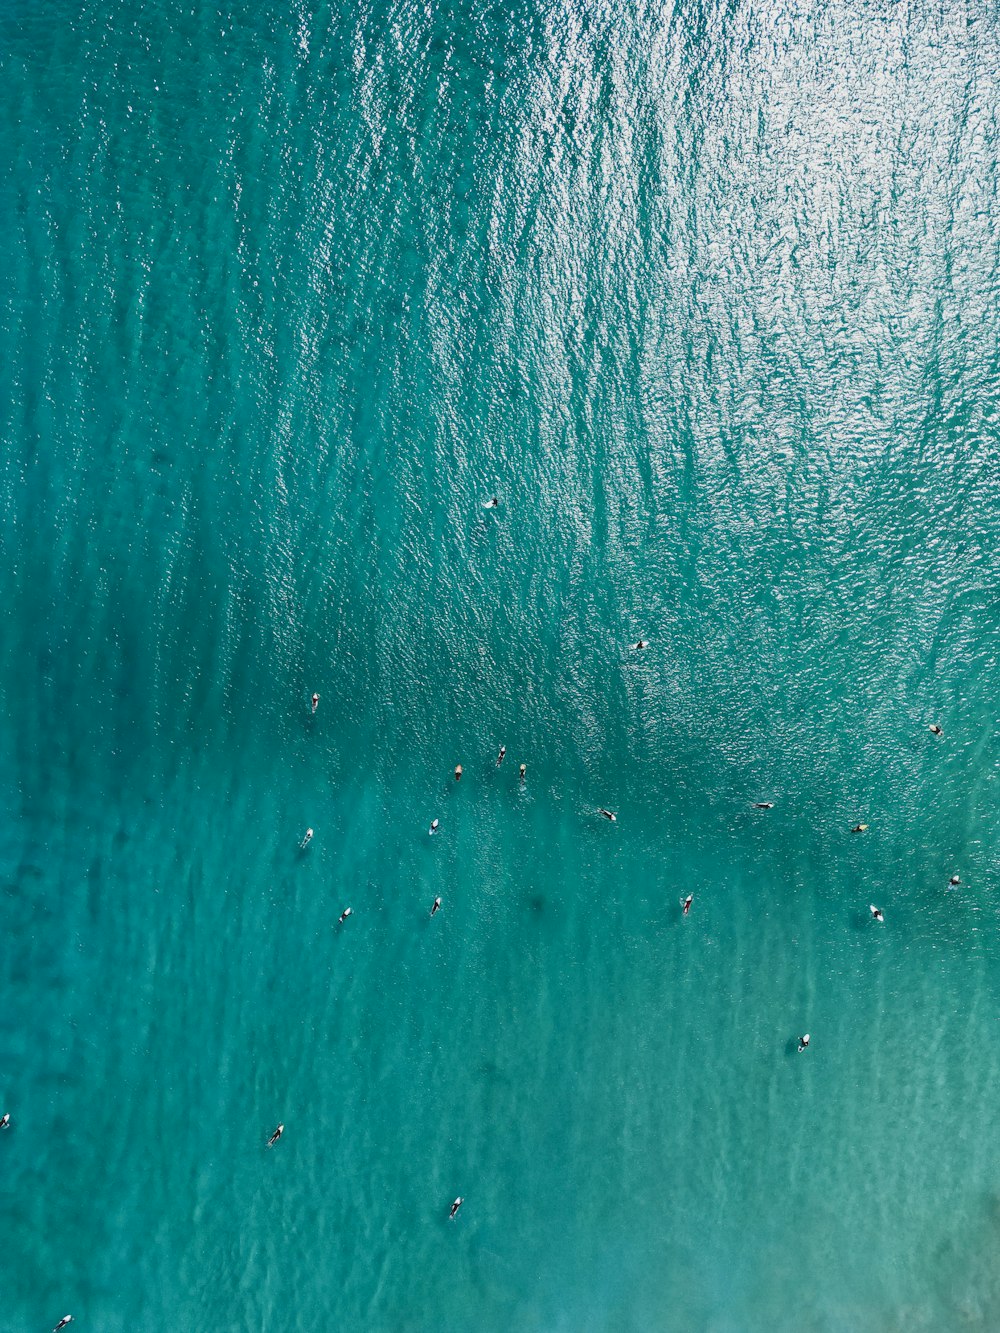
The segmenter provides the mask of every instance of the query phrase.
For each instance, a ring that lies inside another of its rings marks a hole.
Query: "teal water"
[[[89,3],[10,4],[0,13],[0,377],[3,634],[0,638],[0,1107],[4,1212],[0,1329],[47,1330],[67,1311],[86,1330],[626,1331],[990,1330],[1000,1326],[1000,1177],[995,1148],[1000,1068],[1000,837],[997,830],[1000,13],[993,4],[836,0],[565,6]]]

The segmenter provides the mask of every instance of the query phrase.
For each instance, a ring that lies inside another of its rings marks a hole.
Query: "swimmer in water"
[[[934,735],[939,736],[943,735],[943,731],[939,724],[934,723],[929,725],[929,729]]]
[[[496,766],[500,766],[503,762],[506,754],[506,745],[501,745],[499,749],[498,756],[496,762]]]
[[[521,763],[519,767],[519,777],[521,782],[524,783],[526,778],[526,763]]]
[[[460,1195],[454,1201],[450,1209],[449,1220],[454,1219],[464,1200]]]
[[[616,814],[602,807],[597,809],[597,813],[611,822],[615,822],[617,818]]]
[[[343,923],[346,919],[352,915],[352,909],[348,907],[342,911],[338,921],[338,925]]]
[[[432,917],[440,910],[442,904],[442,900],[440,896],[437,896],[434,901],[429,915]]]
[[[10,1113],[5,1113],[0,1120],[0,1128],[5,1129],[10,1127]]]
[[[961,883],[959,875],[955,874],[950,877],[949,882],[949,886],[957,886]]]
[[[320,698],[319,694],[314,692],[311,697],[311,710],[314,715],[316,712]]]
[[[58,1333],[74,1320],[72,1315],[68,1315],[61,1318],[53,1330],[53,1333]]]
[[[693,894],[689,894],[683,902],[682,907],[682,912],[684,916],[688,915],[693,901]]]
[[[312,840],[314,835],[314,830],[308,827],[299,845],[301,850],[303,850],[308,847]]]
[[[852,828],[851,831],[853,833],[862,833],[868,830],[868,825],[864,823],[860,823]]]
[[[808,1033],[806,1033],[799,1038],[798,1045],[798,1053],[801,1053],[807,1049],[810,1043],[810,1037]]]
[[[457,764],[454,770],[454,777],[456,781],[460,781],[462,777],[463,770],[461,764]]]
[[[884,923],[884,915],[881,909],[874,905],[870,905],[870,912],[874,920],[879,923]]]
[[[284,1124],[280,1122],[273,1132],[268,1141],[266,1146],[269,1148],[273,1147],[281,1137],[284,1131]]]
[[[434,835],[438,831],[439,825],[439,818],[434,818],[431,823],[429,829],[429,834]]]
[[[755,810],[765,811],[773,808],[773,802],[753,802],[751,808]]]

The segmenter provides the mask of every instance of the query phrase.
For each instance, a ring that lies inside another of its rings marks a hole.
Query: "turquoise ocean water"
[[[537,3],[9,2],[0,11],[0,534],[0,1088],[3,1227],[0,1330],[32,1333],[73,1312],[80,1333],[344,1330],[510,1333],[884,1333],[1000,1327],[1000,839],[997,831],[1000,491],[1000,11],[988,0]]]

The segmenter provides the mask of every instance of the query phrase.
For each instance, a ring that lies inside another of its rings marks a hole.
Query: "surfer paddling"
[[[58,1333],[72,1322],[73,1322],[73,1315],[68,1315],[61,1318],[53,1330],[53,1333]]]
[[[285,1128],[283,1123],[279,1123],[278,1125],[272,1133],[266,1145],[269,1148],[273,1147],[279,1140],[283,1134]]]
[[[799,1037],[797,1049],[799,1054],[807,1049],[810,1043],[810,1035],[807,1033]]]
[[[693,900],[693,894],[689,894],[682,903],[682,913],[685,917],[689,914]]]
[[[493,495],[483,506],[483,508],[494,510],[498,508],[500,503],[498,496]]]
[[[633,646],[634,651],[642,651],[649,647],[649,642],[640,638]]]
[[[463,771],[462,764],[457,764],[454,770],[454,777],[456,782],[461,780]]]
[[[0,1129],[6,1129],[10,1127],[11,1121],[10,1114],[5,1112],[0,1121]]]
[[[453,1220],[462,1205],[464,1201],[463,1197],[459,1196],[454,1201],[451,1206],[449,1217],[449,1220]]]
[[[431,823],[429,829],[429,835],[432,835],[436,834],[439,828],[439,818],[434,818]]]
[[[957,886],[961,883],[959,875],[953,874],[949,880],[949,886],[953,887]]]
[[[772,810],[773,806],[773,802],[753,802],[751,808],[755,810],[762,811]]]
[[[341,913],[338,921],[338,925],[343,924],[345,920],[352,915],[352,908],[346,907]]]
[[[526,779],[526,763],[521,763],[519,767],[519,778],[521,783],[524,783]]]
[[[442,898],[439,896],[434,899],[432,907],[430,910],[430,916],[432,917],[441,909],[442,903]]]
[[[299,845],[300,850],[305,850],[311,842],[314,836],[314,830],[308,827]]]
[[[868,824],[864,823],[859,823],[850,830],[852,834],[858,834],[863,833],[868,830]]]
[[[601,807],[596,811],[599,815],[611,822],[615,822],[617,818],[615,813],[605,808]]]
[[[311,697],[311,708],[312,714],[315,714],[317,710],[320,698],[319,694],[314,692]]]
[[[496,761],[496,766],[500,766],[503,762],[506,754],[506,746],[501,744]]]
[[[943,729],[936,723],[929,724],[929,731],[936,736],[943,736]]]
[[[884,923],[884,915],[881,909],[871,903],[869,910],[874,921],[880,923]]]

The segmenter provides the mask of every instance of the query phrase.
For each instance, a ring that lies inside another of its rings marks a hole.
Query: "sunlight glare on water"
[[[8,258],[0,310],[4,631],[0,642],[0,1094],[0,1157],[7,1207],[0,1328],[29,1333],[72,1311],[80,1332],[297,1330],[819,1333],[997,1328],[1000,1185],[992,1148],[998,1074],[997,600],[1000,263],[996,230],[1000,13],[994,5],[830,0],[506,7],[484,4],[54,3],[0,14],[0,217]]]

